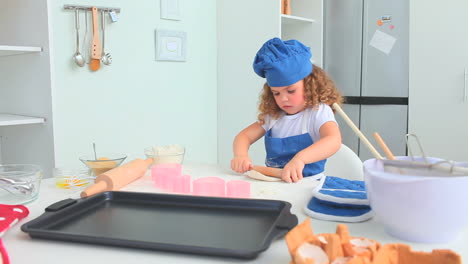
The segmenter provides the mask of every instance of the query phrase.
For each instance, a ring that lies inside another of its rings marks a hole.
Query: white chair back
[[[325,167],[324,174],[327,176],[334,176],[347,179],[354,180],[363,180],[363,164],[359,157],[348,147],[342,143],[341,147],[335,154],[328,158]]]

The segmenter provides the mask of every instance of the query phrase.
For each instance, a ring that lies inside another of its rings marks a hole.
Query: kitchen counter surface
[[[80,190],[65,190],[55,187],[55,182],[53,178],[49,178],[42,181],[41,189],[38,199],[26,205],[30,211],[30,215],[15,225],[2,236],[3,242],[10,256],[11,263],[65,263],[69,264],[78,263],[202,263],[273,263],[289,264],[290,256],[284,239],[273,241],[270,247],[259,255],[257,259],[247,260],[213,257],[129,248],[116,247],[30,238],[28,234],[24,233],[20,230],[21,225],[41,215],[46,207],[58,201],[69,198],[79,198]],[[292,213],[298,217],[300,223],[307,218],[302,209],[309,200],[312,188],[316,185],[316,181],[306,179],[294,184],[289,184],[281,182],[265,182],[257,181],[216,166],[206,165],[185,165],[183,169],[184,174],[188,174],[195,178],[212,176],[221,177],[227,180],[236,179],[245,180],[251,182],[252,198],[283,200],[292,203]],[[347,224],[351,235],[357,237],[365,237],[376,240],[382,244],[391,243],[408,243],[392,237],[386,233],[376,217],[366,222]],[[425,244],[409,243],[414,250],[430,251],[434,249],[443,248],[450,249],[461,255],[464,260],[468,259],[468,229],[467,227],[457,240],[446,244]],[[147,192],[165,192],[153,187],[149,174],[122,189],[124,191]],[[338,223],[312,219],[312,227],[315,233],[334,233]]]

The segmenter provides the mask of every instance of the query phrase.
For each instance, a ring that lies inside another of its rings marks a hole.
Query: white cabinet
[[[0,163],[31,163],[40,165],[45,173],[49,174],[54,165],[54,148],[52,118],[51,75],[50,66],[47,1],[23,0],[1,0],[0,5]]]
[[[281,15],[281,24],[280,35],[283,40],[296,39],[311,47],[311,50],[313,55],[312,59],[314,64],[322,66],[323,36],[323,4],[322,0],[291,0],[291,15]]]
[[[32,117],[12,114],[4,113],[0,113],[0,126],[23,125],[27,124],[31,124],[44,123],[44,118],[36,117]],[[34,53],[43,51],[41,47],[16,46],[0,45],[0,57],[19,55],[30,53]]]
[[[232,156],[232,141],[237,133],[250,124],[256,121],[259,95],[265,80],[259,77],[253,72],[252,65],[255,54],[264,42],[274,37],[279,37],[285,40],[290,39],[296,39],[311,47],[313,55],[312,59],[316,65],[322,66],[323,13],[322,0],[291,0],[291,15],[281,15],[281,0],[239,0],[235,1],[229,0],[217,0],[218,48],[218,163],[222,166],[228,166]],[[263,142],[258,142],[251,147],[250,155],[255,164],[263,164],[265,156]]]
[[[451,1],[449,5],[443,3],[439,1],[432,0],[428,1],[410,1],[410,49],[409,132],[417,134],[427,155],[453,160],[468,161],[468,77],[465,72],[468,68],[468,30],[465,17],[468,10],[468,2],[464,0]]]
[[[0,57],[3,56],[8,56],[24,54],[29,53],[41,52],[43,48],[39,47],[17,46],[16,46],[0,45]]]

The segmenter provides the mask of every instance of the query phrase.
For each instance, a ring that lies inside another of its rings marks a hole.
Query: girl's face
[[[289,115],[295,114],[305,109],[304,88],[304,82],[305,81],[301,80],[291,85],[282,87],[270,87],[272,93],[275,99],[276,104],[284,111]]]

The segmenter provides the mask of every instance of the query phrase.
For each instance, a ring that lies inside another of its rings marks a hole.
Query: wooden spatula
[[[98,29],[98,14],[97,9],[96,7],[92,7],[92,17],[93,31],[93,35],[91,53],[90,69],[93,71],[97,71],[100,67],[101,52],[101,46]]]

